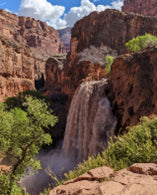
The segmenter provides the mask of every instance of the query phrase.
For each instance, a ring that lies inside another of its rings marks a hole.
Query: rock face
[[[34,66],[35,72],[36,88],[39,89],[45,85],[42,83],[45,77],[45,61],[52,55],[66,52],[65,48],[60,39],[58,31],[51,27],[47,26],[47,24],[41,21],[33,19],[34,18],[19,16],[15,15],[0,9],[0,33],[8,38],[8,39],[16,42],[30,47],[34,56],[35,60]]]
[[[122,11],[127,12],[131,12],[138,13],[142,15],[148,16],[157,17],[157,1],[155,0],[125,0],[124,3],[123,8],[122,6]]]
[[[52,96],[50,95],[54,92],[60,92],[61,94],[61,83],[63,79],[63,73],[62,71],[65,65],[66,59],[66,55],[62,54],[63,55],[59,54],[61,55],[55,55],[50,58],[46,61],[45,71],[46,75],[45,86],[44,84],[45,95],[47,95]]]
[[[137,35],[141,35],[145,34],[145,32],[157,35],[157,18],[146,17],[138,15],[133,14],[129,14],[115,10],[109,10],[109,9],[102,12],[93,12],[88,16],[77,22],[72,30],[71,44],[71,48],[67,58],[67,62],[64,69],[64,79],[62,87],[62,92],[66,94],[70,97],[72,97],[76,88],[80,84],[81,80],[86,78],[86,76],[91,74],[93,69],[95,79],[97,72],[103,73],[102,65],[103,67],[105,62],[105,57],[107,54],[115,56],[121,54],[128,53],[125,47],[125,43]],[[105,52],[101,51],[102,53],[103,59],[95,61],[91,57],[91,55],[95,55],[95,59],[99,57],[100,50],[104,50],[105,47]],[[86,52],[86,58],[81,54]],[[88,57],[88,53],[92,54]],[[103,78],[106,74],[102,74]],[[98,67],[95,72],[95,67]]]
[[[61,41],[64,45],[67,53],[68,52],[70,51],[70,47],[71,33],[71,27],[67,27],[67,28],[59,30],[58,30],[60,37]]]
[[[111,74],[110,74],[112,85],[112,90],[113,94],[109,97],[112,103],[113,109],[116,112],[118,120],[120,126],[124,127],[132,124],[136,124],[141,116],[149,116],[153,114],[157,114],[157,88],[156,84],[157,80],[157,48],[150,48],[146,50],[132,54],[122,55],[116,58],[112,66]]]
[[[157,193],[157,187],[156,189],[157,181],[156,179],[157,175],[157,165],[155,164],[144,164],[140,163],[142,164],[133,164],[129,169],[125,169],[115,172],[111,169],[107,167],[100,167],[89,171],[75,179],[66,182],[62,185],[55,188],[48,194],[51,195],[73,195],[71,194],[80,195],[115,195],[122,195],[120,194],[126,195],[139,194],[156,195]]]
[[[13,41],[9,41],[9,40],[2,36],[0,36],[0,87],[0,98],[1,102],[6,96],[11,97],[16,95],[20,92],[27,90],[31,90],[35,89],[34,84],[34,58],[29,48]]]
[[[41,21],[33,19],[34,18],[19,16],[15,15],[0,9],[0,33],[15,41],[29,46],[32,50],[34,55],[38,58],[46,58],[50,56],[55,53],[58,54],[58,53],[62,53],[65,51],[63,45],[60,40],[59,35],[59,34],[54,28],[47,26],[47,24]]]

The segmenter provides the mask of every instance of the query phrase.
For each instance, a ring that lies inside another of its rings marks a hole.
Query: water
[[[70,155],[70,154],[80,161],[87,158],[89,154],[93,155],[101,151],[103,147],[107,147],[107,144],[110,136],[113,136],[115,127],[117,123],[117,119],[113,116],[109,100],[105,96],[105,90],[106,80],[101,81],[97,81],[89,82],[82,83],[78,89],[77,89],[73,98],[71,104],[68,116],[67,123],[64,140],[63,149],[66,156]]]
[[[48,183],[52,183],[52,179],[46,174],[45,170],[48,166],[58,177],[62,173],[66,172],[71,169],[84,159],[87,159],[88,155],[92,155],[102,151],[103,147],[107,147],[108,142],[110,137],[114,135],[114,130],[116,126],[117,122],[116,118],[113,115],[110,103],[105,94],[105,87],[107,83],[106,79],[101,81],[97,81],[87,82],[82,83],[77,89],[72,100],[68,115],[66,128],[64,140],[62,148],[53,150],[48,152],[42,151],[39,153],[38,157],[41,161],[41,164],[43,168],[38,174],[25,176],[21,180],[21,184],[25,186],[28,192],[32,195],[38,195],[44,188],[48,187]]]

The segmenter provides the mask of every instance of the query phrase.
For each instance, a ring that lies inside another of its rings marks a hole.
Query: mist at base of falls
[[[25,176],[21,180],[21,185],[26,187],[27,191],[32,195],[38,195],[42,192],[44,188],[47,188],[49,183],[52,184],[53,182],[51,178],[44,170],[49,167],[52,172],[58,177],[64,173],[67,172],[77,166],[77,163],[82,162],[83,160],[88,158],[88,155],[93,155],[103,150],[104,146],[106,149],[110,138],[114,135],[114,131],[117,123],[116,117],[113,115],[110,103],[108,99],[105,95],[105,89],[107,84],[107,80],[103,79],[105,80],[97,81],[85,82],[80,85],[75,92],[74,96],[72,100],[67,119],[66,129],[64,138],[63,147],[49,151],[48,152],[44,150],[39,153],[37,157],[41,162],[42,170],[40,170],[38,174]]]
[[[30,169],[30,171],[31,175],[26,175],[20,180],[21,186],[25,186],[25,187],[27,191],[30,195],[39,195],[41,191],[42,192],[47,188],[49,187],[49,184],[53,186],[52,187],[55,185],[55,181],[49,176],[46,170],[49,169],[59,178],[61,178],[65,172],[67,172],[72,169],[77,165],[77,162],[71,157],[65,157],[63,150],[62,149],[53,149],[49,151],[45,150],[40,151],[37,157],[37,159],[39,159],[41,163],[42,169],[37,173],[33,174],[33,171],[32,174]]]

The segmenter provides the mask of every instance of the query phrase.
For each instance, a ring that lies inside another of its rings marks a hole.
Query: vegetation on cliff
[[[124,45],[127,47],[128,50],[134,51],[132,52],[140,51],[144,49],[149,47],[156,46],[157,44],[157,37],[150,34],[145,33],[145,35],[141,36],[137,36],[137,37],[132,39]]]
[[[114,59],[112,56],[108,55],[107,55],[105,59],[106,63],[105,69],[108,75],[110,73],[112,64]]]
[[[109,144],[108,148],[103,151],[102,154],[98,154],[97,156],[92,156],[88,158],[88,160],[81,163],[72,171],[69,171],[69,173],[65,175],[65,180],[73,179],[74,178],[86,172],[91,169],[102,166],[108,166],[114,168],[115,170],[119,170],[123,168],[127,167],[134,163],[148,163],[153,161],[157,161],[157,118],[150,119],[144,116],[136,126],[128,127],[127,129],[128,131],[129,132],[121,136],[115,137],[113,141],[112,139]]]
[[[57,117],[53,115],[52,111],[48,110],[48,106],[43,100],[39,100],[30,96],[26,96],[22,104],[22,109],[20,105],[20,107],[14,107],[12,108],[5,103],[0,102],[0,149],[2,158],[7,158],[11,165],[11,167],[8,171],[0,169],[0,194],[16,195],[21,193],[18,182],[23,174],[28,171],[28,167],[36,171],[40,168],[40,162],[34,157],[38,152],[43,144],[49,144],[53,142],[50,135],[44,132],[43,128],[47,128],[50,126],[54,126],[57,121]]]

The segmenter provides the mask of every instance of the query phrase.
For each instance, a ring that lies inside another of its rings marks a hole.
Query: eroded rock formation
[[[71,27],[67,27],[67,28],[59,30],[58,31],[60,35],[60,38],[65,47],[66,51],[69,52],[70,51],[70,47],[71,33]]]
[[[34,84],[34,58],[29,48],[13,41],[9,41],[9,40],[2,36],[0,36],[0,100],[2,101],[7,95],[7,97],[11,97],[16,95],[20,92],[27,90],[31,90],[35,89]]]
[[[127,12],[131,12],[138,13],[142,15],[148,16],[157,17],[157,1],[155,0],[125,0],[124,3],[123,8],[122,6],[122,11]]]
[[[74,94],[74,92],[80,83],[82,79],[89,78],[94,78],[98,76],[98,72],[103,74],[96,79],[100,80],[98,79],[106,76],[103,69],[105,62],[105,56],[109,54],[110,55],[116,56],[120,54],[127,53],[125,43],[134,37],[145,34],[145,32],[157,35],[157,18],[146,17],[138,15],[133,14],[129,14],[115,10],[109,10],[109,9],[102,12],[94,12],[77,22],[72,30],[71,47],[70,52],[67,58],[67,62],[64,69],[64,79],[63,83],[62,88],[63,93],[67,94],[71,98]],[[99,58],[100,53],[102,51],[101,60]],[[82,55],[82,53],[86,53],[86,57]],[[92,55],[96,57],[91,58]],[[87,77],[91,74],[92,76]]]
[[[122,55],[116,58],[112,66],[111,74],[110,74],[112,85],[112,94],[110,97],[111,103],[112,101],[113,110],[116,112],[120,126],[124,127],[132,124],[136,124],[141,116],[149,116],[153,114],[157,114],[157,88],[156,84],[157,80],[157,48],[150,48],[146,50],[132,54]]]
[[[44,84],[45,72],[45,61],[50,57],[55,54],[58,54],[66,52],[65,48],[63,44],[60,40],[59,34],[58,31],[51,27],[47,26],[48,25],[44,22],[37,20],[34,19],[30,17],[26,17],[20,16],[20,17],[15,14],[10,13],[0,9],[0,33],[8,38],[8,39],[16,42],[30,47],[34,56],[35,61],[34,66],[35,71],[34,71],[36,83],[36,88],[38,89],[42,88]]]
[[[37,20],[34,19],[30,17],[18,16],[5,11],[0,9],[0,33],[15,41],[29,46],[32,50],[33,54],[38,58],[46,58],[50,56],[55,53],[55,54],[62,53],[65,51],[64,47],[60,40],[58,31],[53,28],[49,26],[44,22]]]
[[[125,169],[115,172],[110,168],[106,167],[101,167],[91,170],[80,176],[72,180],[66,182],[62,185],[55,188],[48,194],[51,195],[60,195],[62,194],[67,195],[71,194],[80,195],[80,194],[89,195],[93,194],[100,195],[118,195],[125,194],[123,195],[141,194],[145,194],[156,195],[157,193],[157,187],[156,189],[157,182],[156,178],[157,174],[157,165],[152,163],[148,164],[149,163],[143,164],[145,163],[133,164],[133,165],[127,169]]]

